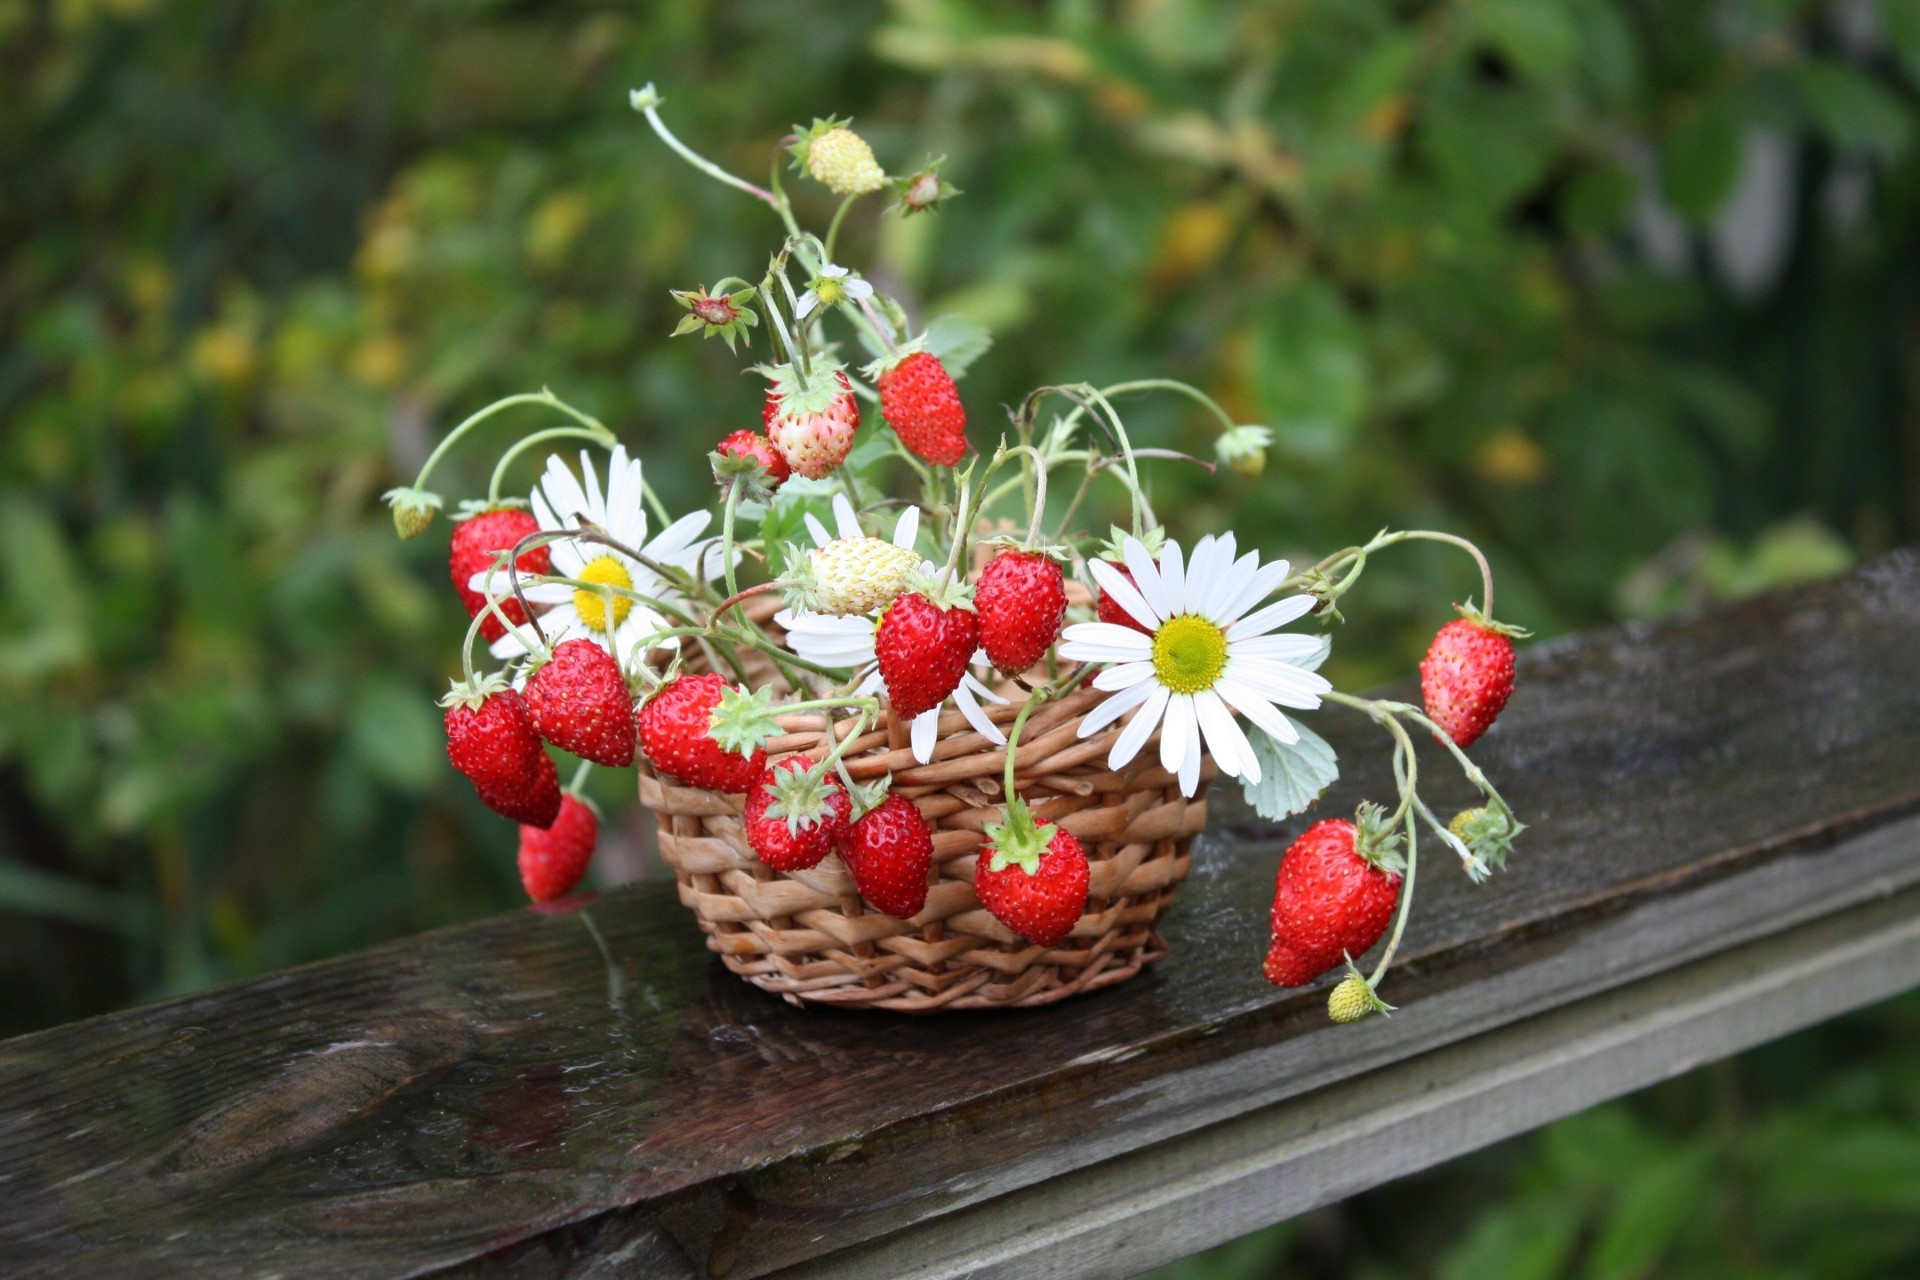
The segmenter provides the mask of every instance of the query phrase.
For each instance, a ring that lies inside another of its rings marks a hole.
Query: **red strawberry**
[[[764,748],[747,757],[724,749],[711,735],[711,716],[728,684],[716,674],[682,675],[668,682],[634,712],[642,751],[658,772],[691,786],[732,794],[745,793],[767,768]]]
[[[902,796],[889,794],[883,802],[852,824],[840,839],[840,850],[862,897],[885,914],[905,920],[924,910],[933,855],[932,830],[915,805]]]
[[[1067,603],[1062,570],[1052,558],[1040,552],[1008,549],[997,554],[982,570],[976,584],[976,605],[980,643],[995,667],[1008,674],[1021,674],[1040,662],[1059,635]]]
[[[569,893],[582,878],[595,850],[598,832],[598,818],[590,806],[571,794],[564,794],[558,816],[546,830],[522,824],[520,831],[518,865],[524,888],[534,902],[546,902]]]
[[[1439,630],[1419,667],[1426,712],[1460,747],[1469,746],[1491,726],[1512,694],[1515,675],[1514,650],[1511,637],[1517,630],[1488,620],[1469,606],[1462,617],[1447,624]]]
[[[1096,614],[1099,621],[1125,626],[1146,634],[1151,634],[1150,629],[1101,591],[1096,599]],[[1137,590],[1137,584],[1130,570],[1119,561],[1109,560],[1105,562],[1124,577],[1128,584]]]
[[[966,415],[954,382],[937,356],[925,351],[914,352],[879,374],[877,384],[883,418],[912,453],[939,466],[954,466],[967,451]]]
[[[758,461],[766,472],[764,483],[768,489],[776,489],[791,475],[791,469],[785,457],[769,438],[759,433],[743,429],[731,433],[716,446],[716,452],[729,458],[752,458]]]
[[[833,373],[841,393],[832,395],[832,384],[823,384],[817,371],[815,382],[803,392],[785,375],[777,376],[763,413],[770,440],[794,472],[811,479],[821,479],[837,470],[849,454],[859,423],[858,405],[845,372]]]
[[[942,607],[918,591],[898,596],[882,614],[876,630],[874,644],[880,672],[897,716],[909,720],[943,702],[958,686],[978,646],[978,618],[964,602]]]
[[[996,836],[990,829],[988,843],[982,846],[975,873],[975,893],[993,917],[1037,946],[1052,948],[1064,942],[1086,908],[1091,874],[1083,847],[1074,835],[1049,825],[1038,832],[1052,834],[1029,871],[1019,860],[997,856],[1002,847],[1019,842]]]
[[[457,523],[452,534],[449,566],[450,576],[470,619],[481,614],[486,605],[485,597],[468,586],[473,576],[488,569],[499,552],[513,548],[523,538],[540,530],[536,518],[524,508],[496,508]],[[522,574],[548,574],[551,569],[548,547],[542,546],[528,551],[517,558],[514,564]],[[480,625],[480,635],[490,643],[501,638],[506,628],[490,610]],[[525,624],[527,618],[518,600],[509,594],[502,602],[502,610],[515,625]],[[495,576],[503,593],[508,590],[509,580],[504,571]]]
[[[541,829],[553,825],[562,803],[556,772],[520,694],[495,677],[478,687],[459,685],[445,701],[449,760],[470,780],[483,802],[501,815]]]
[[[632,764],[635,748],[632,700],[619,667],[609,652],[591,640],[580,638],[563,641],[554,648],[552,659],[539,667],[527,681],[525,696],[528,712],[536,728],[547,741],[582,758],[611,768]]]
[[[1301,986],[1373,947],[1392,919],[1401,881],[1396,845],[1399,838],[1381,833],[1379,806],[1362,805],[1353,823],[1343,819],[1321,821],[1303,832],[1286,851],[1278,871],[1271,919],[1273,938],[1263,971],[1270,982],[1280,986]]]
[[[784,759],[762,773],[748,793],[744,813],[744,825],[748,842],[765,865],[781,871],[805,870],[818,864],[846,829],[852,804],[844,786],[830,773],[815,777],[813,771],[816,762],[802,754]]]

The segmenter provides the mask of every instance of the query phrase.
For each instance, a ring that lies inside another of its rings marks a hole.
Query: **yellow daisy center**
[[[1227,642],[1224,632],[1210,620],[1194,615],[1181,615],[1168,620],[1153,634],[1152,659],[1159,682],[1177,694],[1191,694],[1211,688],[1223,672],[1227,658]]]
[[[813,290],[818,301],[823,306],[831,306],[841,303],[845,298],[845,290],[840,280],[833,277],[820,277],[814,281]]]
[[[623,622],[632,607],[631,599],[618,595],[611,597],[612,623],[607,623],[607,596],[599,591],[577,588],[574,593],[574,605],[584,624],[590,629],[609,634]],[[578,575],[579,580],[621,589],[633,589],[633,583],[627,568],[614,556],[602,556],[585,565]]]

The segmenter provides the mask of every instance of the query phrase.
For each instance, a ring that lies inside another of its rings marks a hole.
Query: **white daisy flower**
[[[797,301],[795,315],[797,319],[804,319],[819,307],[836,305],[848,301],[860,301],[870,298],[874,292],[871,284],[863,279],[850,276],[847,268],[827,263]]]
[[[582,481],[554,454],[529,498],[532,511],[542,531],[577,529],[590,522],[624,547],[633,548],[657,564],[681,568],[710,582],[722,572],[721,553],[713,540],[700,540],[712,516],[700,511],[681,518],[648,542],[641,463],[617,445],[610,456],[604,496],[589,455],[580,453]],[[537,616],[551,646],[564,639],[585,637],[606,648],[624,664],[634,647],[671,623],[656,610],[632,598],[559,583],[524,585],[528,603],[549,607]],[[549,545],[553,574],[671,601],[681,594],[639,560],[596,542],[562,538]],[[531,628],[510,629],[490,647],[495,658],[510,659],[526,654],[533,639]],[[471,590],[504,598],[513,594],[507,573],[492,566],[470,579]],[[661,645],[676,648],[678,639],[668,637]]]
[[[784,609],[774,620],[786,630],[788,647],[803,658],[826,666],[852,669],[864,675],[855,692],[857,696],[888,692],[878,669],[875,648],[876,620],[867,615],[839,616]],[[985,713],[980,702],[1007,702],[969,672],[950,696],[972,727],[996,745],[1005,745],[1005,735]],[[910,744],[915,761],[927,764],[935,746],[942,707],[936,706],[914,718],[910,727]],[[842,494],[836,494],[833,501],[838,537],[864,536],[850,501]],[[920,508],[909,506],[898,521],[893,538],[894,545],[911,549],[916,543]],[[805,520],[816,543],[823,546],[836,535],[809,513]],[[983,651],[975,651],[973,666],[986,666],[987,659]],[[923,561],[922,569],[929,574],[937,572],[935,565]]]
[[[1113,694],[1084,718],[1078,735],[1089,737],[1130,711],[1136,712],[1109,752],[1109,768],[1120,769],[1133,759],[1161,725],[1160,760],[1190,797],[1197,787],[1203,752],[1210,752],[1224,773],[1258,782],[1261,769],[1250,742],[1235,719],[1236,712],[1281,743],[1298,741],[1298,729],[1276,708],[1314,709],[1332,686],[1321,676],[1298,665],[1318,657],[1322,644],[1315,636],[1267,634],[1307,613],[1315,603],[1309,595],[1295,595],[1248,613],[1289,574],[1286,560],[1260,566],[1255,551],[1236,560],[1233,534],[1198,539],[1187,562],[1177,544],[1169,540],[1158,564],[1137,539],[1126,539],[1123,559],[1139,589],[1103,560],[1089,562],[1100,589],[1148,632],[1096,621],[1067,627],[1058,652],[1063,658],[1110,665],[1093,678],[1093,686]]]

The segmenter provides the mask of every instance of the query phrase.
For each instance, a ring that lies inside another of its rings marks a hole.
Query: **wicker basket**
[[[639,797],[658,819],[660,851],[713,949],[737,975],[796,1004],[812,1002],[920,1013],[951,1009],[1041,1005],[1126,980],[1168,950],[1155,926],[1189,868],[1191,839],[1206,825],[1205,785],[1188,800],[1148,746],[1125,771],[1110,771],[1104,761],[1118,726],[1083,741],[1076,737],[1080,720],[1104,695],[1085,688],[1030,715],[1016,755],[1016,786],[1042,820],[1056,822],[1083,842],[1092,867],[1088,908],[1065,943],[1051,950],[1029,945],[988,914],[973,893],[973,877],[984,826],[1001,820],[1003,753],[951,709],[943,717],[932,762],[917,765],[906,745],[905,727],[893,720],[851,744],[845,757],[851,775],[862,781],[891,772],[895,792],[913,800],[934,829],[935,878],[922,913],[901,921],[866,906],[836,854],[809,871],[782,873],[762,865],[744,839],[741,797],[681,787],[640,766]],[[822,718],[803,715],[781,722],[791,732],[769,745],[770,758],[801,750],[817,756],[828,747]],[[988,713],[1002,725],[1012,722],[1017,706],[994,706]]]

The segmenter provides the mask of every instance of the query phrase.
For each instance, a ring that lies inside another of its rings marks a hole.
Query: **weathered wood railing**
[[[1668,625],[1612,631],[1527,652],[1513,706],[1476,751],[1532,826],[1507,874],[1476,888],[1436,857],[1390,994],[1402,1011],[1349,1029],[1326,1022],[1321,995],[1277,992],[1258,976],[1273,869],[1287,832],[1263,829],[1226,797],[1171,919],[1172,959],[1138,981],[1044,1011],[912,1019],[787,1009],[717,969],[667,886],[636,887],[567,914],[518,913],[297,970],[0,1044],[0,1273],[39,1276],[391,1276],[472,1272],[505,1276],[1120,1277],[1920,983],[1920,559],[1902,552],[1845,579]],[[1368,727],[1331,716],[1353,770],[1325,803],[1334,812],[1386,789]]]

